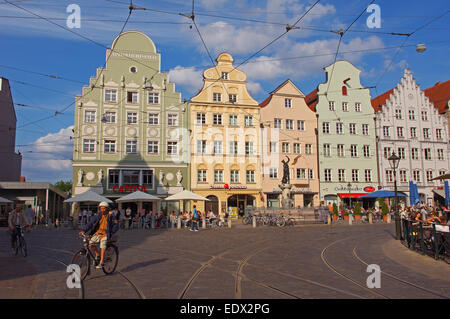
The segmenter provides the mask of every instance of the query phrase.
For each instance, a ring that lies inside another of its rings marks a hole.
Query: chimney
[[[24,183],[25,181],[26,183],[26,179],[25,176],[21,176],[20,178],[20,182]]]

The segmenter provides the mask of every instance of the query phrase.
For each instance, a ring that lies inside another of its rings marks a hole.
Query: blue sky
[[[74,97],[95,73],[95,69],[104,65],[106,49],[7,3],[0,1],[0,33],[3,44],[0,51],[0,76],[10,79],[14,101],[27,107],[16,105],[17,123],[16,149],[23,153],[22,175],[26,176],[28,181],[55,181],[61,179],[71,179],[71,126],[74,119],[73,106],[62,114],[53,117],[55,110],[61,110],[74,101]],[[381,29],[369,29],[365,23],[370,14],[365,12],[343,37],[339,52],[351,52],[338,55],[338,59],[347,59],[361,69],[362,84],[377,87],[370,92],[374,97],[394,87],[400,79],[406,66],[410,68],[421,87],[425,88],[449,79],[450,26],[448,20],[450,6],[446,0],[422,1],[385,1],[374,1],[381,7]],[[315,29],[294,29],[239,68],[248,74],[248,87],[254,98],[260,101],[288,77],[306,94],[313,90],[325,79],[322,68],[333,62],[339,38],[332,30],[346,29],[371,1],[322,0],[318,3],[297,26]],[[245,0],[196,0],[195,5],[195,20],[213,59],[222,51],[232,53],[236,66],[285,31],[284,25],[293,23],[316,1],[270,0],[265,1]],[[193,2],[180,0],[156,1],[134,0],[134,5],[152,10],[133,11],[125,30],[140,30],[151,37],[162,57],[162,71],[170,73],[170,78],[186,100],[201,88],[203,70],[212,65],[197,32],[188,19],[177,13],[190,13]],[[24,0],[10,0],[19,6],[66,27],[66,7],[73,2],[81,7],[81,28],[71,30],[109,47],[120,30],[128,14],[128,1]],[[446,15],[413,34],[390,63],[406,37],[387,34],[391,32],[409,33],[446,12]],[[58,80],[28,72],[22,72],[10,68],[17,68],[40,73],[60,76],[69,80]],[[420,43],[427,45],[426,53],[417,53],[414,46]]]

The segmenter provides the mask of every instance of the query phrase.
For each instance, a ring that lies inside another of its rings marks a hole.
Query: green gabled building
[[[73,159],[73,195],[77,195],[87,190],[92,190],[113,200],[135,190],[144,190],[148,193],[163,198],[190,187],[189,152],[189,105],[181,100],[181,93],[175,91],[175,84],[170,82],[167,73],[161,73],[161,58],[152,40],[146,35],[137,31],[129,31],[121,34],[113,41],[111,48],[106,51],[106,67],[97,69],[96,76],[90,78],[89,85],[82,88],[82,95],[75,98],[74,146]],[[161,200],[143,204],[147,210],[159,210]]]

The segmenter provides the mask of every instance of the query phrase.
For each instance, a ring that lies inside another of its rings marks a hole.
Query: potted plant
[[[347,209],[345,210],[343,216],[344,214],[344,219],[346,222],[349,218],[349,212]]]
[[[356,221],[360,220],[361,216],[361,208],[358,201],[357,203],[356,201],[356,203],[354,207],[354,216]]]
[[[338,220],[338,208],[336,204],[337,203],[333,203],[333,217],[332,215],[333,220],[336,220],[334,221]]]
[[[381,209],[381,214],[384,222],[385,221],[386,223],[387,219],[387,215],[389,214],[389,209],[386,203],[383,199],[379,199],[378,201],[380,205]]]

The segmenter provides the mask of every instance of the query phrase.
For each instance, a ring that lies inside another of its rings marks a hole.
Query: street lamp
[[[395,217],[396,235],[396,239],[399,240],[401,239],[400,214],[399,216],[398,207],[398,203],[397,186],[396,175],[396,171],[399,165],[400,159],[395,153],[395,150],[389,158],[388,157],[389,162],[394,174],[394,181],[395,199],[394,203],[395,207],[395,212],[394,210]]]
[[[350,210],[352,208],[351,197],[351,188],[352,184],[349,182],[347,185],[347,186],[349,190],[349,206]]]

